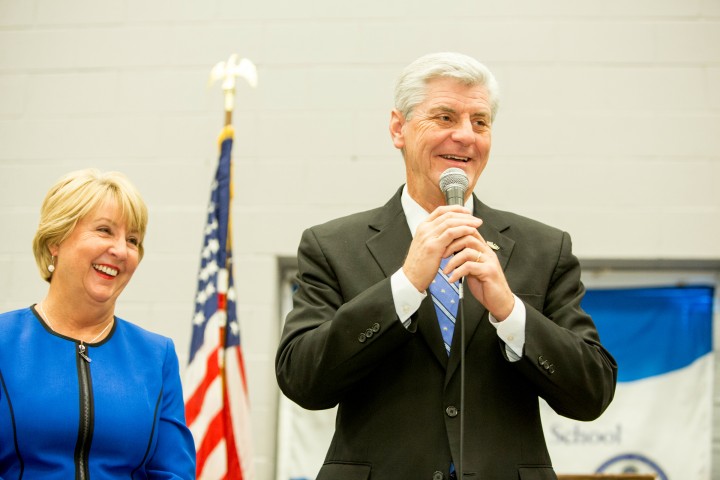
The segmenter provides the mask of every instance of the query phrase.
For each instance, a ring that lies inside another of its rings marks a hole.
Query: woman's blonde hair
[[[33,252],[42,278],[50,283],[52,274],[47,268],[53,261],[50,247],[61,243],[70,236],[78,221],[103,203],[112,199],[121,210],[126,226],[129,230],[138,232],[139,240],[138,249],[140,261],[144,255],[143,241],[147,226],[148,214],[146,205],[139,192],[124,174],[117,172],[107,172],[103,173],[96,169],[85,169],[68,173],[57,181],[49,190],[42,204],[39,223],[33,242]]]

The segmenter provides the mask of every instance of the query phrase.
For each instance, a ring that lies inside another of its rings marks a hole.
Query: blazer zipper
[[[88,463],[90,446],[92,441],[94,422],[94,409],[92,391],[92,383],[90,373],[90,359],[86,352],[86,347],[81,341],[77,346],[77,353],[76,362],[78,374],[79,392],[79,404],[80,408],[79,417],[78,436],[75,451],[76,480],[90,480]]]

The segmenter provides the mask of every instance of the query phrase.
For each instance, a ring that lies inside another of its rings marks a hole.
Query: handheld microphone
[[[466,174],[461,168],[452,167],[447,169],[440,175],[439,182],[440,189],[445,195],[447,205],[464,205],[464,198],[469,182]]]
[[[457,478],[462,479],[464,472],[463,458],[464,454],[464,420],[465,398],[465,343],[464,298],[464,288],[465,278],[460,279],[459,290],[459,295],[460,301],[458,307],[456,322],[456,327],[460,332],[460,423],[459,446],[459,457],[455,466],[458,475]],[[469,183],[466,173],[460,168],[452,167],[447,169],[440,175],[439,182],[440,189],[445,195],[447,205],[464,205],[464,199]]]

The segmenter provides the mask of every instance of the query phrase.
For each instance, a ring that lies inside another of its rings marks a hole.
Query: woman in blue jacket
[[[52,187],[45,198],[33,248],[42,277],[50,283],[46,297],[34,306],[0,315],[0,480],[33,479],[53,480],[147,479],[192,479],[195,475],[195,451],[192,436],[186,425],[177,356],[171,339],[146,331],[114,315],[116,301],[134,273],[143,255],[143,241],[147,223],[147,207],[136,189],[122,174],[91,169],[70,173]]]

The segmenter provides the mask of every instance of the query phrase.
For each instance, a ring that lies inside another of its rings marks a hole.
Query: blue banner
[[[596,324],[603,344],[618,362],[618,381],[626,382],[668,373],[685,367],[712,351],[712,330],[713,288],[706,286],[588,290],[582,304],[584,309],[591,315]]]
[[[712,346],[714,287],[700,286],[598,289],[588,291],[583,301],[583,307],[592,317],[598,329],[602,343],[617,361],[619,380],[613,402],[600,418],[592,422],[577,422],[558,416],[544,404],[543,417],[546,436],[555,468],[558,473],[654,473],[659,480],[710,480],[711,471],[712,419],[712,392],[714,357]]]

